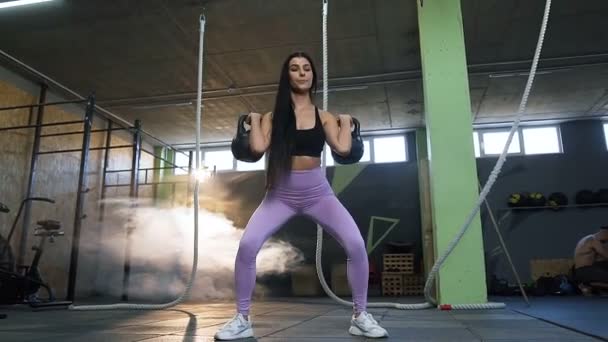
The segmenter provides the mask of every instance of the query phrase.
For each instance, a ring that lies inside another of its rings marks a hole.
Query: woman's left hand
[[[351,115],[347,114],[339,114],[338,116],[340,127],[345,126],[350,127],[352,124],[352,119]]]

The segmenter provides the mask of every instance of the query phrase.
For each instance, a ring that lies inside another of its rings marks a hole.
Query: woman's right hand
[[[246,121],[250,126],[252,122],[255,121],[259,123],[261,122],[262,115],[259,113],[255,113],[251,112],[253,113],[249,113]]]
[[[252,151],[256,153],[265,153],[269,146],[270,142],[271,131],[272,123],[271,121],[272,115],[270,114],[263,115],[258,113],[249,113],[248,117],[251,128],[250,142]]]

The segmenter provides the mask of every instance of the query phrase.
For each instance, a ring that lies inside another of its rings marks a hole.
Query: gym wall
[[[507,159],[502,172],[488,198],[497,218],[506,213],[507,203],[510,194],[514,192],[540,192],[547,196],[553,192],[563,192],[569,197],[569,204],[574,204],[576,191],[587,189],[594,191],[608,187],[608,157],[601,120],[582,120],[560,124],[564,154],[511,156]],[[510,217],[504,219],[500,227],[516,267],[524,282],[531,282],[530,269],[530,261],[534,259],[572,259],[577,242],[585,235],[597,232],[600,226],[608,223],[608,207],[596,207],[594,208],[567,208],[557,211],[546,209],[535,211],[510,211]],[[495,231],[485,209],[482,214],[487,269],[488,277],[495,273],[498,277],[515,283],[515,279],[503,253],[491,256],[492,252],[499,246]],[[480,181],[484,184],[496,162],[496,158],[479,158],[477,163]]]
[[[59,299],[66,295],[71,252],[77,189],[80,164],[80,151],[59,154],[42,154],[38,158],[32,195],[54,199],[56,203],[33,202],[24,262],[29,265],[34,253],[30,248],[39,241],[34,235],[35,223],[40,220],[49,219],[60,221],[65,235],[46,245],[40,265],[42,275],[53,287]],[[89,159],[84,210],[86,216],[82,224],[76,296],[88,296],[92,292],[100,263],[95,246],[105,236],[119,233],[124,227],[112,227],[98,222],[101,179],[104,151],[89,151]],[[4,131],[0,135],[0,201],[8,205],[11,210],[9,214],[0,216],[0,231],[5,238],[19,206],[26,194],[34,136],[34,128]],[[0,67],[0,106],[11,106],[33,104],[37,103],[40,90],[36,84],[9,70]],[[83,120],[85,105],[74,105],[50,106],[45,107],[43,123]],[[36,124],[37,109],[21,109],[0,112],[0,127]],[[40,151],[82,148],[82,134],[41,138]],[[131,149],[116,149],[111,151],[108,169],[129,169],[131,165]],[[83,130],[83,124],[44,127],[42,134],[58,133]],[[112,146],[131,144],[133,138],[122,132],[112,132]],[[11,242],[14,255],[18,253],[23,218],[23,214]],[[105,143],[105,133],[91,133],[90,147],[103,147]],[[108,184],[129,182],[129,173],[107,175]],[[126,197],[130,190],[126,188],[108,188],[107,197]],[[142,152],[141,167],[152,167],[152,157]],[[106,128],[106,122],[95,116],[92,129]],[[66,100],[49,91],[46,102]],[[141,197],[151,196],[152,191],[143,186],[140,192]]]

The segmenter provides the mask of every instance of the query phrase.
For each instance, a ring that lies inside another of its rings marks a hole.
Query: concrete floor
[[[234,305],[230,302],[209,304],[186,304],[164,311],[112,311],[82,312],[62,310],[32,311],[28,308],[0,308],[0,312],[8,314],[8,318],[0,321],[0,341],[82,341],[86,342],[109,341],[115,342],[138,341],[213,341],[213,334],[234,312]],[[440,311],[436,310],[404,311],[389,309],[369,309],[389,332],[391,336],[383,341],[585,341],[594,341],[598,340],[508,309],[483,311]],[[256,338],[242,341],[276,342],[280,341],[299,342],[326,341],[330,342],[351,341],[366,341],[366,339],[353,337],[348,334],[350,310],[327,299],[289,299],[253,303],[252,314]]]
[[[608,307],[608,297],[599,297],[567,296],[563,297],[549,296],[544,297],[531,297],[531,306],[527,307],[520,301],[509,300],[509,309],[565,327],[572,330],[584,332],[588,335],[598,337],[608,341]]]

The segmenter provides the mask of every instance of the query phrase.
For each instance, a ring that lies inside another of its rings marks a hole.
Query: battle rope
[[[439,305],[431,293],[435,278],[439,270],[466,232],[479,211],[503,166],[514,134],[518,129],[521,117],[525,110],[534,79],[543,44],[547,24],[550,12],[551,0],[547,0],[538,40],[530,72],[515,120],[503,150],[487,182],[483,188],[476,204],[458,233],[447,247],[445,252],[437,259],[429,274],[424,287],[424,295],[427,302],[418,304],[384,303],[369,303],[367,307],[384,307],[408,310],[424,309]],[[327,42],[327,28],[328,0],[323,0],[322,24],[323,44],[323,109],[327,111],[328,96],[327,92],[328,86],[327,79],[328,75]],[[318,225],[317,234],[316,267],[320,282],[327,295],[339,303],[351,307],[353,303],[340,298],[333,293],[325,281],[322,269],[322,248],[323,230]],[[483,304],[450,304],[446,308],[455,309],[497,309],[506,307],[505,303],[485,303]],[[326,170],[325,158],[323,158],[323,170]]]
[[[200,178],[198,173],[201,169],[200,160],[200,140],[201,114],[203,67],[203,48],[206,18],[202,14],[199,19],[200,25],[199,50],[198,59],[198,86],[197,97],[196,120],[196,141],[195,164],[196,170],[194,179],[195,183],[194,195],[194,231],[193,262],[190,278],[182,295],[173,301],[165,304],[129,304],[123,303],[104,305],[89,305],[77,306],[71,305],[68,309],[82,311],[87,310],[91,311],[106,310],[160,310],[169,308],[177,305],[181,303],[190,296],[193,284],[196,277],[198,258],[198,243],[199,221],[199,190]]]

